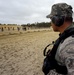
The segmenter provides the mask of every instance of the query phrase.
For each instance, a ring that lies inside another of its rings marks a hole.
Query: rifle
[[[44,57],[45,56],[47,57],[45,58],[43,63],[42,70],[44,73],[46,75],[48,74],[50,70],[55,69],[55,67],[56,63],[54,58],[53,57],[51,53],[52,53],[52,49],[49,49],[46,53],[47,47],[48,47],[52,45],[54,45],[54,40],[52,43],[47,45],[44,50],[43,53]]]
[[[43,55],[46,56],[43,63],[42,70],[43,71],[45,75],[47,75],[50,71],[51,70],[55,69],[57,73],[62,74],[67,74],[67,68],[64,64],[64,66],[58,64],[57,60],[55,58],[56,52],[58,47],[60,43],[64,43],[63,42],[66,38],[70,36],[74,37],[74,27],[69,29],[65,31],[64,32],[64,33],[60,35],[60,37],[54,42],[51,43],[54,45],[52,49],[50,49],[46,52],[47,47],[51,45],[52,44],[47,45],[44,50]]]
[[[58,46],[59,40],[56,40],[56,42],[52,42],[52,43],[46,46],[43,52],[43,55],[47,57],[45,58],[43,63],[42,70],[44,73],[46,75],[50,72],[48,71],[55,69],[57,73],[58,72],[60,74],[67,74],[67,70],[66,66],[63,66],[59,65],[55,59],[56,50],[55,50]],[[50,49],[46,52],[48,46],[52,46],[50,45],[54,45],[52,49]],[[62,70],[63,68],[63,72]]]

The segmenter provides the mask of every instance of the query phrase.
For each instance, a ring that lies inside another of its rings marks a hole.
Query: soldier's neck
[[[59,27],[59,31],[61,34],[73,23],[70,22],[66,22],[61,26]]]

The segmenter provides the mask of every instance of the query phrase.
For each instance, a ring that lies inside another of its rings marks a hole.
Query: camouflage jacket
[[[68,72],[68,74],[66,75],[74,75],[74,37],[71,36],[67,38],[62,42],[64,43],[60,43],[60,44],[57,50],[55,58],[58,62],[58,64],[65,65],[66,65]],[[48,75],[64,75],[62,74],[58,74],[55,70],[51,70]],[[71,26],[66,29],[73,27],[74,27],[74,25],[71,25]]]

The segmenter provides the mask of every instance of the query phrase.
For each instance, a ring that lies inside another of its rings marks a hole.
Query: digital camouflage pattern
[[[59,45],[56,53],[55,58],[58,62],[58,64],[63,65],[63,66],[66,65],[68,72],[68,74],[66,75],[74,75],[74,35],[73,37],[71,36],[70,36],[64,40],[62,44],[61,42],[60,45]],[[73,11],[72,12],[72,7],[69,5],[65,3],[59,3],[55,4],[52,6],[51,13],[46,17],[51,19],[53,16],[57,15],[61,16],[59,15],[67,17],[72,17]],[[48,75],[62,75],[64,74],[59,74],[54,70],[56,69],[52,70],[51,70]],[[70,25],[67,29],[72,28],[74,28],[74,25]]]
[[[55,58],[58,62],[58,64],[62,65],[66,65],[68,72],[68,74],[66,75],[74,75],[74,36],[69,36],[71,37],[66,38],[62,44],[61,42],[57,50]],[[62,74],[58,74],[55,70],[51,70],[48,75],[64,75]],[[74,27],[74,25],[71,25],[71,26],[66,29],[68,29],[72,27]]]
[[[52,6],[51,13],[45,17],[50,18],[51,18],[55,15],[59,15],[67,17],[72,17],[72,12],[73,14],[72,7],[71,6],[65,3],[57,3],[59,4],[55,4]]]

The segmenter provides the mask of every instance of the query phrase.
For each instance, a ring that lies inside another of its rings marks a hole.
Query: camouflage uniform
[[[65,65],[66,65],[68,72],[68,74],[66,75],[74,75],[74,37],[70,36],[64,40],[62,44],[61,42],[60,45],[58,47],[55,58],[58,62],[58,64]],[[58,14],[61,15],[65,16],[72,17],[72,12],[73,14],[72,7],[71,6],[66,4],[67,3],[57,3],[59,4],[54,4],[52,7],[52,9],[51,14],[46,17],[48,18],[52,18],[53,16]],[[64,75],[62,74],[58,74],[55,70],[51,70],[48,75]],[[74,26],[73,24],[69,26],[66,30],[70,28],[73,28]],[[58,10],[57,11],[57,9],[58,9]],[[60,13],[61,14],[59,14],[59,13]]]
[[[67,17],[68,15],[68,17],[72,17],[72,12],[73,14],[72,7],[71,6],[66,4],[67,3],[57,3],[59,4],[55,4],[52,6],[51,13],[45,17],[50,18],[51,18],[55,15],[59,15]]]

